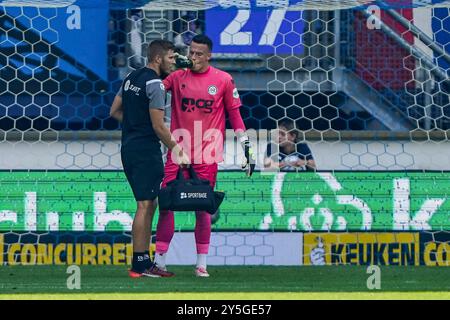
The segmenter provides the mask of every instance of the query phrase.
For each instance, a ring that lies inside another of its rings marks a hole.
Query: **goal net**
[[[233,76],[242,102],[241,113],[258,156],[256,173],[248,180],[239,169],[243,155],[228,122],[224,150],[224,162],[219,165],[217,189],[226,191],[226,199],[214,219],[210,258],[212,264],[359,264],[448,265],[450,153],[449,142],[450,116],[450,34],[449,1],[428,0],[382,1],[245,0],[163,1],[66,0],[62,1],[2,0],[0,8],[0,264],[127,264],[131,256],[130,232],[136,204],[122,170],[120,155],[120,124],[109,116],[109,109],[125,75],[132,70],[146,65],[145,46],[155,38],[174,41],[179,52],[186,54],[192,37],[200,33],[208,35],[214,43],[212,64]],[[192,233],[195,225],[195,213],[176,214],[176,235],[173,246],[182,258],[168,261],[185,265],[195,253]],[[280,149],[269,154],[268,147],[277,139],[278,127],[293,125],[288,133],[295,133],[297,146],[304,151],[285,158],[283,168],[269,169],[263,165],[272,155],[278,164]],[[166,121],[170,123],[170,109],[168,105]]]

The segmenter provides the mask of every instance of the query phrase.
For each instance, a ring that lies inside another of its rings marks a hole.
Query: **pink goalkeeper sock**
[[[165,253],[168,251],[169,245],[173,237],[174,231],[174,215],[173,211],[161,210],[159,216],[157,227],[156,238],[156,253]]]
[[[203,211],[199,211],[201,212],[196,212],[196,219],[195,234],[196,248],[198,254],[207,254],[209,249],[210,240],[211,232],[211,215]]]

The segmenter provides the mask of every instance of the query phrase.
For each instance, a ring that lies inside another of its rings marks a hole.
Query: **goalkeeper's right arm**
[[[255,155],[250,141],[248,137],[245,133],[241,133],[243,134],[238,134],[239,139],[241,143],[241,145],[244,151],[244,155],[245,157],[241,167],[242,167],[242,169],[246,171],[246,175],[250,178],[255,169],[256,163],[256,155]]]
[[[228,110],[228,114],[231,125],[234,129],[235,133],[239,140],[244,151],[244,158],[242,163],[241,168],[246,171],[246,176],[251,177],[255,169],[256,165],[256,155],[255,155],[249,139],[244,129],[246,129],[241,116],[238,108],[233,108],[235,109]]]

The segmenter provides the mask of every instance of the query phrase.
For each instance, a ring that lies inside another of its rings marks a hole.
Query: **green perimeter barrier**
[[[339,231],[450,230],[450,204],[447,200],[450,187],[450,172],[336,172],[256,173],[249,179],[241,172],[220,171],[216,188],[226,192],[226,197],[220,209],[220,217],[213,227],[216,230],[260,230]],[[130,231],[136,204],[123,172],[117,171],[50,171],[40,172],[0,171],[0,231]],[[176,230],[193,231],[195,224],[195,213],[176,212]]]

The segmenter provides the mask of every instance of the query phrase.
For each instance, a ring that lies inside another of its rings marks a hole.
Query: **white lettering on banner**
[[[66,25],[69,30],[73,30],[76,29],[80,30],[81,28],[81,10],[79,6],[75,5],[72,5],[68,7],[67,6],[66,13],[71,15],[66,19]]]
[[[371,210],[367,204],[362,200],[352,195],[353,196],[345,195],[337,196],[337,200],[339,204],[350,205],[358,209],[361,213],[363,218],[363,222],[360,230],[371,230],[372,224],[372,214]],[[347,223],[344,217],[340,216],[338,218],[342,227],[343,224],[345,227]]]
[[[30,231],[36,231],[37,229],[37,197],[36,192],[25,192],[25,230]]]
[[[85,229],[85,213],[83,212],[74,212],[72,216],[72,230],[75,231],[84,231]]]
[[[408,198],[410,193],[410,184],[409,179],[393,179],[393,197],[394,223],[394,230],[409,230],[409,219],[410,203]]]
[[[411,218],[410,227],[415,230],[432,230],[432,228],[428,222],[436,212],[446,199],[427,199],[419,210],[413,218]]]
[[[4,210],[0,211],[0,223],[5,222],[11,222],[14,224],[18,223],[17,222],[17,213],[10,210]]]
[[[280,172],[275,175],[273,184],[272,185],[272,202],[275,212],[276,216],[280,217],[284,215],[285,211],[281,195],[281,192],[286,172]]]
[[[319,209],[320,213],[324,219],[322,226],[322,230],[331,230],[333,225],[333,214],[330,209],[326,208],[321,208]]]
[[[298,229],[297,228],[297,217],[295,216],[291,217],[290,217],[288,221],[288,228],[290,231]]]
[[[47,212],[46,217],[46,230],[49,231],[59,231],[59,216],[58,212]]]
[[[313,230],[313,226],[311,224],[310,220],[311,218],[314,214],[314,208],[305,208],[301,216],[301,219],[304,230],[308,231],[312,231]]]
[[[351,205],[358,209],[362,214],[363,218],[362,230],[370,230],[372,225],[372,214],[368,205],[362,200],[352,195],[344,195],[336,197],[339,204],[346,204]],[[275,175],[272,187],[272,202],[276,216],[279,217],[285,214],[284,204],[283,204],[281,191],[283,186],[285,173],[279,173]],[[334,215],[329,208],[320,208],[319,211],[324,219],[321,230],[331,230],[334,222]],[[315,215],[315,208],[305,208],[300,218],[304,230],[313,231],[313,227],[311,223],[311,217]],[[342,189],[341,185],[331,173],[317,173],[330,187],[335,192]],[[346,228],[347,223],[345,218],[341,216],[337,216],[336,221],[338,224],[338,229],[342,230]],[[319,204],[322,198],[319,194],[313,195],[313,201],[315,204]],[[287,229],[292,230],[292,225],[290,222]],[[267,221],[263,223],[267,228]]]
[[[325,172],[323,173],[318,172],[317,175],[319,175],[332,190],[336,192],[342,189],[342,187],[341,185],[334,176],[330,173]]]
[[[104,231],[107,224],[114,221],[118,222],[124,227],[123,231],[130,231],[133,220],[129,213],[116,210],[114,210],[109,213],[106,212],[107,204],[107,196],[106,192],[94,192],[94,231]],[[38,201],[36,192],[25,192],[24,205],[24,229],[27,231],[36,231],[38,226],[37,223],[37,217],[38,213],[37,202]],[[52,231],[59,231],[60,212],[51,211],[45,213],[45,230]],[[72,231],[86,231],[85,218],[85,212],[81,211],[76,211],[72,213]],[[18,213],[10,210],[0,210],[0,223],[9,222],[15,226],[18,222]]]
[[[433,216],[446,200],[446,198],[439,198],[427,199],[422,205],[415,215],[411,216],[410,207],[410,180],[407,178],[393,179],[393,230],[431,230],[432,228],[429,222]],[[371,230],[373,222],[373,215],[369,206],[366,202],[354,195],[336,195],[337,203],[341,205],[350,205],[359,210],[362,218],[361,230]],[[282,197],[282,190],[284,182],[284,175],[280,173],[274,176],[274,181],[272,185],[272,203],[275,217],[280,217],[285,215],[285,210]],[[324,220],[320,230],[329,230],[336,228],[339,230],[345,230],[347,226],[347,222],[344,216],[334,214],[329,208],[318,208]],[[315,231],[310,219],[316,214],[314,208],[306,207],[298,218],[304,230],[309,231]],[[317,173],[331,189],[335,192],[342,190],[342,186],[331,173]],[[268,229],[273,220],[265,216],[260,225],[260,229]],[[315,194],[312,200],[317,206],[319,203],[320,194]],[[292,230],[294,225],[288,220],[287,230]]]
[[[419,230],[431,230],[429,223],[430,220],[439,208],[445,201],[445,198],[441,198],[427,199],[416,214],[411,218],[410,205],[410,180],[406,178],[402,179],[394,179],[393,184],[394,205],[393,210],[394,230],[408,230],[412,229]]]
[[[108,213],[106,212],[107,208],[107,192],[94,192],[94,231],[105,231],[107,224],[114,221],[118,222],[125,227],[125,230],[131,230],[133,219],[128,213],[117,210],[113,210],[112,212]]]
[[[265,215],[262,222],[260,224],[259,229],[262,230],[269,230],[270,226],[273,221],[273,219],[270,213],[269,213]],[[290,230],[292,230],[291,228]]]

